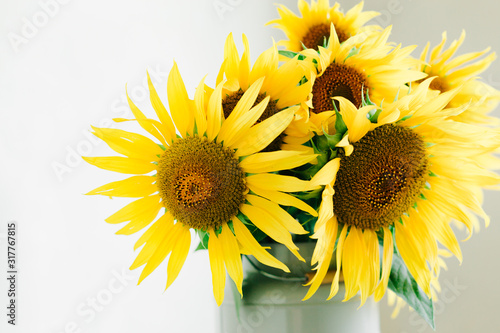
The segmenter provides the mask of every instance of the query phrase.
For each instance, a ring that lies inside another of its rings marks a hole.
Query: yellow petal
[[[334,190],[331,184],[327,184],[324,189],[322,193],[322,198],[318,214],[318,219],[314,227],[315,232],[323,226],[329,220],[334,217],[333,208],[333,200]]]
[[[267,97],[257,105],[253,107],[263,81],[263,77],[253,84],[242,96],[226,120],[222,123],[218,137],[218,142],[223,142],[228,146],[232,146],[235,141],[246,135],[246,131],[259,119],[266,108],[270,97]]]
[[[346,238],[344,246],[342,263],[343,267],[344,283],[345,281],[346,292],[344,300],[346,301],[353,297],[359,290],[361,274],[360,274],[363,267],[363,261],[366,260],[365,244],[362,240],[362,230],[355,227],[351,226],[350,231]]]
[[[239,57],[237,49],[231,32],[226,39],[224,49],[224,54],[225,70],[226,78],[229,80],[234,78],[238,78],[239,74]]]
[[[272,172],[282,170],[287,170],[292,169],[310,162],[316,159],[317,154],[304,154],[303,152],[289,151],[276,151],[272,152],[268,152],[258,153],[247,157],[240,163],[240,167],[247,173],[261,173]]]
[[[166,136],[167,141],[170,142],[176,137],[176,132],[175,127],[171,118],[169,114],[164,105],[159,97],[153,84],[150,77],[149,73],[147,73],[148,85],[150,93],[150,100],[153,107],[160,121],[165,127],[166,131],[165,131],[168,136]]]
[[[308,232],[303,228],[301,224],[282,208],[277,204],[266,199],[253,195],[249,194],[245,197],[249,203],[256,207],[262,208],[277,220],[285,228],[290,232],[297,234],[307,234]]]
[[[239,78],[240,86],[244,89],[246,89],[249,85],[248,78],[249,80],[250,70],[250,52],[249,43],[247,37],[243,33],[242,38],[244,46],[244,52],[242,56],[239,68]]]
[[[319,186],[313,187],[308,181],[304,181],[294,177],[290,176],[274,174],[269,174],[260,174],[249,176],[246,179],[248,186],[252,186],[257,187],[264,190],[279,191],[290,192],[297,192],[311,190],[315,189],[320,188]]]
[[[391,232],[389,228],[384,227],[383,259],[382,262],[382,275],[378,286],[375,291],[374,298],[377,303],[384,295],[387,288],[389,278],[391,269],[393,252],[393,237]]]
[[[240,211],[249,218],[252,223],[270,237],[276,241],[284,245],[301,261],[305,261],[298,252],[298,247],[293,243],[291,235],[285,228],[268,213],[264,210],[260,208],[248,204],[244,204],[240,206]]]
[[[172,117],[178,130],[183,138],[186,134],[192,135],[193,126],[192,122],[194,118],[192,112],[189,98],[183,81],[175,61],[174,64],[169,74],[167,84],[167,88],[168,100]]]
[[[130,98],[127,90],[126,92],[127,100],[130,108],[135,118],[141,127],[144,129],[157,139],[164,145],[167,145],[165,138],[169,136],[162,135],[162,127],[164,127],[159,121],[157,126],[152,120],[145,117],[145,116],[133,102]]]
[[[271,190],[266,190],[253,186],[249,186],[250,190],[256,194],[284,206],[290,206],[295,207],[312,215],[313,216],[317,216],[318,214],[313,208],[301,200],[295,197],[288,194],[277,191]]]
[[[146,265],[143,269],[139,278],[138,284],[140,283],[156,269],[165,259],[172,250],[172,248],[176,246],[178,242],[183,240],[179,238],[182,228],[176,224],[171,229],[169,234],[165,236],[149,258]]]
[[[332,219],[325,226],[325,231],[322,237],[323,242],[318,242],[316,246],[317,247],[321,246],[323,254],[321,258],[318,259],[317,271],[310,283],[311,285],[306,295],[303,300],[309,299],[317,290],[320,286],[330,266],[331,259],[333,255],[335,244],[337,237],[337,233],[338,225],[336,220]]]
[[[217,136],[221,127],[222,120],[223,115],[222,104],[222,94],[223,82],[221,82],[216,88],[210,97],[208,105],[207,116],[207,136],[209,141],[213,141]]]
[[[139,199],[129,204],[117,212],[106,219],[105,221],[109,223],[114,224],[130,221],[126,226],[116,232],[118,234],[130,235],[142,229],[151,223],[156,217],[163,206],[160,202],[160,198],[155,195],[153,196]]]
[[[258,261],[268,266],[277,268],[282,270],[286,272],[290,272],[287,266],[282,263],[270,254],[258,243],[250,232],[246,227],[237,217],[233,217],[232,220],[235,233],[236,237],[241,244],[249,251],[249,254],[253,255]]]
[[[342,266],[342,258],[344,250],[344,245],[348,228],[346,223],[343,227],[339,237],[337,246],[336,251],[336,262],[337,266],[335,276],[333,281],[331,287],[330,293],[327,299],[328,301],[332,298],[338,293],[339,287],[339,283]]]
[[[141,250],[139,254],[134,261],[130,268],[132,270],[137,268],[147,263],[158,247],[165,241],[169,242],[169,241],[174,233],[171,232],[174,226],[174,220],[170,213],[167,212],[159,218],[141,237],[135,244],[135,250],[141,246],[145,243],[145,246]]]
[[[203,136],[207,129],[207,125],[206,104],[205,100],[206,90],[206,86],[204,83],[205,78],[204,77],[196,89],[195,96],[195,121],[197,132],[199,136]]]
[[[181,225],[181,223],[176,223],[175,227],[180,228],[180,234],[173,247],[172,252],[168,261],[167,272],[167,278],[166,289],[172,284],[177,277],[186,259],[189,252],[191,240],[191,235],[188,227]]]
[[[156,168],[156,165],[152,163],[142,160],[131,158],[116,156],[112,156],[108,157],[82,157],[86,162],[102,169],[117,172],[128,174],[145,174],[157,169]]]
[[[312,187],[316,187],[316,186],[329,184],[333,186],[335,182],[336,176],[340,166],[340,158],[335,158],[323,166],[310,181]]]
[[[238,149],[235,153],[239,156],[245,156],[253,154],[265,148],[277,137],[283,132],[293,119],[295,111],[297,111],[299,107],[293,107],[282,111],[270,117],[249,129],[247,132],[246,136],[234,144],[234,147]]]
[[[157,185],[153,183],[156,181],[156,177],[146,176],[133,176],[126,179],[119,181],[112,182],[97,188],[87,193],[87,195],[102,195],[112,197],[143,197],[148,196],[158,191]]]
[[[104,128],[97,128],[92,126],[95,132],[93,134],[107,143],[110,148],[123,155],[133,158],[141,159],[149,162],[158,160],[158,155],[163,155],[163,150],[158,145],[148,138],[139,134],[118,129]]]
[[[213,293],[218,306],[221,305],[224,298],[224,293],[225,281],[226,273],[224,265],[224,256],[222,247],[220,239],[218,239],[214,231],[210,229],[209,233],[209,237],[208,248],[210,264],[212,275]]]
[[[242,289],[243,277],[243,273],[242,262],[237,241],[235,237],[227,224],[226,223],[222,225],[222,230],[219,236],[220,243],[222,248],[222,252],[224,256],[224,260],[227,271],[229,275],[234,282],[241,296],[243,297]]]

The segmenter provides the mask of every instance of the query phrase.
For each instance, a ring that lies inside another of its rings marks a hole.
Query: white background
[[[82,195],[95,187],[124,177],[84,164],[77,155],[104,156],[111,151],[87,134],[91,125],[108,126],[110,118],[128,116],[124,95],[126,82],[133,98],[147,114],[151,113],[144,87],[145,71],[149,70],[162,97],[166,101],[166,78],[175,58],[191,95],[200,79],[208,73],[207,83],[213,86],[222,58],[224,41],[229,32],[233,32],[239,46],[243,31],[250,40],[252,59],[272,45],[271,35],[277,40],[283,37],[281,32],[263,24],[278,16],[272,0],[208,0],[186,1],[154,0],[85,0],[40,0],[0,0],[0,233],[5,233],[7,222],[13,220],[18,222],[18,326],[6,326],[7,298],[5,237],[0,239],[0,331],[31,333],[94,332],[215,332],[216,306],[213,296],[207,253],[191,253],[177,281],[164,293],[166,266],[162,265],[140,285],[135,286],[139,273],[127,271],[134,258],[133,245],[138,236],[115,236],[118,226],[105,224],[104,219],[129,201]],[[456,259],[448,259],[449,271],[442,274],[443,295],[436,307],[437,332],[500,332],[499,315],[500,233],[499,193],[488,192],[485,201],[486,211],[492,216],[492,225],[463,244],[464,262],[460,267]],[[498,11],[500,6],[491,1],[440,0],[367,0],[366,8],[384,13],[374,22],[384,26],[394,24],[391,40],[405,45],[418,44],[417,54],[429,39],[435,46],[440,40],[442,31],[447,30],[451,38],[458,38],[462,29],[467,29],[467,39],[459,53],[481,50],[488,46],[500,52]],[[381,300],[382,332],[432,332],[418,316],[405,309],[395,321],[390,318],[391,309]],[[497,61],[483,76],[486,82],[500,90],[500,65]],[[296,11],[296,0],[278,0]],[[226,4],[226,11],[217,13],[214,5]],[[357,2],[350,0],[341,3],[347,10]]]

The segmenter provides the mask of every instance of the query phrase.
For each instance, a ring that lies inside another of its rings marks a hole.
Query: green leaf
[[[435,330],[433,303],[418,285],[417,283],[408,270],[402,258],[396,253],[394,253],[393,258],[391,271],[389,279],[388,287],[400,297],[409,305]]]

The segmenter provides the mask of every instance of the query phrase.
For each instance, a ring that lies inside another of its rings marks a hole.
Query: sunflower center
[[[312,91],[313,95],[312,99],[313,107],[312,111],[315,113],[334,110],[334,102],[338,109],[338,101],[331,100],[333,97],[340,96],[350,100],[355,106],[359,107],[362,102],[362,96],[368,87],[365,76],[353,68],[342,64],[332,63],[327,68],[322,75],[315,80]]]
[[[389,124],[381,126],[370,132],[354,145],[354,151],[351,155],[342,158],[335,185],[335,193],[333,197],[334,211],[340,222],[364,229],[370,229],[376,231],[383,227],[387,227],[399,219],[415,202],[426,182],[425,177],[428,171],[428,161],[426,156],[425,145],[421,137],[408,128]]]
[[[178,140],[166,150],[159,161],[157,179],[160,196],[162,197],[164,205],[174,218],[192,228],[205,230],[213,228],[217,229],[238,213],[239,206],[244,203],[246,187],[244,173],[239,166],[239,162],[232,151],[220,144],[197,137],[189,137]]]
[[[244,93],[240,88],[240,90],[231,94],[226,96],[222,101],[222,105],[224,116],[227,119],[236,106],[238,102],[241,98]],[[267,119],[280,111],[277,107],[277,100],[270,100],[266,108],[256,123],[259,123]],[[280,150],[281,145],[283,142],[283,134],[281,134],[273,140],[267,147],[262,150],[262,152],[267,152],[276,151]],[[253,107],[260,103],[266,96],[265,94],[259,94],[253,106]]]
[[[306,48],[318,50],[318,46],[324,46],[326,41],[328,41],[330,34],[330,24],[322,23],[324,24],[320,24],[312,26],[304,36],[302,42]],[[341,43],[348,39],[348,35],[335,27],[340,43]]]
[[[448,85],[446,81],[440,77],[436,77],[431,83],[429,87],[429,88],[434,90],[438,90],[441,92],[445,92],[449,90],[449,89]]]

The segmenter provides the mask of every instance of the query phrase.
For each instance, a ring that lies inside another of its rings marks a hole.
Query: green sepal
[[[418,285],[413,277],[408,270],[403,260],[399,254],[395,252],[393,255],[391,271],[388,284],[388,288],[398,295],[400,297],[410,306],[435,330],[433,302]]]
[[[343,118],[339,111],[337,110],[335,110],[336,115],[336,119],[335,124],[336,133],[339,133],[344,134],[348,129],[344,121],[343,122]],[[336,105],[335,108],[336,109]]]
[[[279,50],[278,52],[279,54],[291,59],[297,57],[298,60],[304,60],[306,57],[304,55],[300,55],[299,53],[291,51],[283,50]]]
[[[208,249],[208,245],[209,235],[206,231],[201,230],[197,230],[198,238],[199,236],[200,241],[195,251]]]
[[[359,52],[360,48],[353,47],[349,52],[349,53],[345,59],[344,58],[344,62],[350,57],[354,55],[357,55]]]

